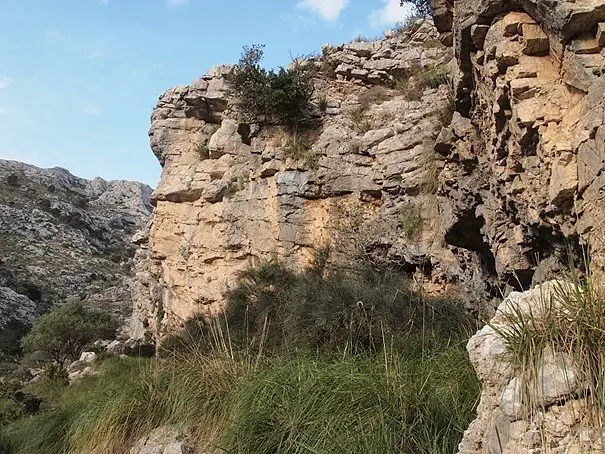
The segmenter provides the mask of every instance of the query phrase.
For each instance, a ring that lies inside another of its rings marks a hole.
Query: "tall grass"
[[[48,399],[45,412],[9,426],[0,447],[7,454],[125,454],[135,441],[157,427],[171,425],[187,428],[192,443],[202,452],[255,453],[421,453],[442,454],[454,452],[463,432],[474,417],[474,409],[480,389],[464,348],[468,334],[457,307],[448,301],[427,301],[415,294],[396,276],[371,271],[347,276],[322,273],[323,265],[298,274],[276,265],[268,265],[243,275],[240,287],[231,294],[226,316],[210,321],[198,320],[196,328],[171,339],[162,359],[111,359],[103,363],[96,377],[88,377]]]
[[[596,283],[590,269],[590,260],[586,255],[584,266],[587,272],[584,276],[580,276],[570,263],[570,271],[566,280],[557,281],[542,289],[538,303],[528,307],[512,304],[500,315],[502,321],[492,326],[506,343],[509,359],[519,372],[522,378],[524,407],[528,417],[534,416],[536,412],[544,410],[541,400],[540,377],[539,372],[546,352],[556,352],[564,354],[565,361],[560,363],[568,369],[565,373],[574,373],[582,387],[578,395],[585,398],[587,412],[591,419],[590,423],[600,428],[605,427],[603,416],[605,412],[605,339],[605,293]]]
[[[460,349],[419,359],[392,357],[384,363],[374,358],[365,356],[357,357],[283,358],[258,371],[251,379],[245,381],[235,392],[235,404],[232,410],[233,423],[225,434],[229,452],[238,453],[417,453],[453,453],[463,431],[472,418],[476,394],[478,390],[472,369],[465,367],[465,352]]]
[[[68,389],[54,409],[13,425],[6,431],[11,447],[6,453],[19,454],[106,454],[125,453],[136,440],[160,425],[174,425],[191,428],[192,443],[208,452],[252,453],[453,453],[463,431],[473,418],[479,386],[462,347],[419,358],[389,356],[387,362],[375,356],[279,356],[265,359],[254,367],[245,359],[196,357],[185,365],[178,363],[152,365],[142,360],[137,364],[113,362],[100,377],[89,379]]]

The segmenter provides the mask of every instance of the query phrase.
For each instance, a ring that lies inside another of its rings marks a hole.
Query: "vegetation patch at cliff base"
[[[295,274],[279,265],[269,264],[244,274],[230,296],[226,314],[218,319],[194,321],[183,335],[171,338],[157,360],[112,358],[102,363],[96,376],[84,378],[67,388],[62,382],[48,380],[28,388],[28,392],[43,397],[42,412],[7,426],[0,442],[1,454],[104,454],[127,453],[134,443],[158,427],[171,425],[188,428],[191,443],[201,452],[232,453],[453,453],[472,418],[480,389],[464,348],[471,326],[464,323],[456,301],[431,301],[413,292],[399,273],[367,269],[350,272],[330,270],[319,256],[313,268]],[[312,308],[318,311],[316,316],[308,316]]]

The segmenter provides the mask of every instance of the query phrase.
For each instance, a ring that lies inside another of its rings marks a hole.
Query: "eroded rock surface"
[[[44,169],[13,161],[0,160],[0,330],[12,319],[29,326],[39,313],[55,303],[61,303],[71,297],[79,297],[88,305],[109,309],[125,320],[131,312],[132,301],[129,290],[133,275],[131,268],[135,247],[131,242],[132,235],[147,223],[151,210],[149,199],[151,188],[141,183],[122,181],[105,181],[99,178],[90,181],[79,178],[60,168]]]
[[[448,242],[481,253],[485,263],[491,263],[491,273],[508,282],[520,280],[523,287],[557,274],[561,257],[567,254],[565,243],[570,244],[572,250],[579,244],[593,243],[595,268],[603,270],[603,232],[605,208],[602,177],[605,137],[602,130],[605,122],[603,111],[605,80],[602,76],[605,58],[602,47],[605,6],[603,1],[503,2],[466,0],[453,4],[437,1],[441,15],[453,17],[452,25],[444,24],[439,31],[455,34],[454,47],[458,66],[457,99],[458,120],[442,132],[438,145],[447,160],[440,177],[441,189],[445,197],[449,219],[445,219]]]
[[[130,450],[130,454],[193,454],[194,449],[185,442],[186,436],[183,430],[172,426],[163,426],[154,430],[147,436],[140,439]]]
[[[600,436],[591,419],[581,376],[569,354],[564,351],[555,351],[549,346],[536,353],[536,361],[529,366],[533,372],[512,363],[510,353],[502,333],[511,333],[520,318],[527,322],[542,323],[557,305],[561,304],[560,295],[572,290],[569,284],[561,281],[549,281],[529,291],[512,293],[499,307],[496,314],[486,326],[471,338],[467,346],[470,358],[482,383],[482,392],[476,419],[467,430],[459,447],[459,454],[517,454],[602,452]]]
[[[176,87],[162,95],[153,114],[150,135],[152,149],[163,166],[162,179],[153,197],[156,208],[147,246],[140,250],[138,264],[139,284],[131,334],[139,338],[150,332],[163,333],[180,326],[186,319],[198,313],[213,314],[222,308],[225,291],[234,283],[237,272],[275,257],[295,268],[308,264],[316,250],[332,244],[335,253],[363,244],[363,251],[376,260],[392,260],[443,290],[468,276],[480,276],[480,263],[464,251],[448,248],[439,232],[438,211],[435,176],[441,163],[432,148],[448,103],[448,85],[409,93],[404,83],[411,75],[423,69],[444,68],[451,62],[451,52],[440,43],[433,24],[421,21],[405,34],[390,33],[384,40],[325,47],[322,56],[315,61],[322,75],[316,79],[315,107],[311,115],[318,126],[304,133],[312,146],[303,152],[290,149],[290,135],[280,128],[244,123],[230,110],[224,75],[233,69],[227,65],[216,68],[189,86]]]
[[[326,47],[317,62],[327,76],[318,79],[315,117],[322,125],[311,138],[311,152],[294,157],[283,131],[240,122],[231,110],[223,76],[233,67],[220,66],[190,86],[171,89],[160,98],[152,117],[151,146],[164,168],[161,184],[155,194],[156,211],[148,246],[139,263],[140,288],[133,328],[137,336],[154,326],[177,326],[194,313],[214,313],[221,308],[222,297],[237,271],[276,256],[295,267],[305,264],[318,247],[339,241],[343,233],[333,226],[347,224],[370,238],[368,252],[398,262],[411,273],[420,273],[427,289],[444,291],[454,285],[475,303],[558,276],[566,267],[568,251],[577,256],[582,246],[605,234],[605,181],[602,177],[605,160],[604,65],[605,7],[602,1],[523,1],[517,2],[433,0],[435,28],[427,22],[400,36],[389,32],[384,40]],[[426,89],[412,100],[397,89],[419,67],[449,66],[454,74],[455,110],[451,123],[444,124],[442,114],[448,103],[448,88]],[[402,228],[415,208],[420,207],[422,229],[410,236]],[[594,240],[593,265],[598,271],[605,265],[605,242]],[[454,61],[443,45],[453,45]]]

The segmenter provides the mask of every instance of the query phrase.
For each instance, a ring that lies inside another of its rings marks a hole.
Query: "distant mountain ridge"
[[[0,331],[9,323],[27,325],[54,303],[60,303],[71,297],[78,297],[91,306],[104,307],[126,320],[131,308],[130,285],[133,275],[131,263],[136,248],[131,241],[133,235],[147,223],[152,210],[149,199],[153,189],[144,183],[128,181],[107,181],[101,178],[90,180],[77,177],[62,168],[43,169],[16,161],[0,160]]]

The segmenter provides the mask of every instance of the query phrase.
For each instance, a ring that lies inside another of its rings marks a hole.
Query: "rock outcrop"
[[[184,441],[186,438],[184,431],[176,427],[164,426],[154,430],[147,436],[138,440],[134,447],[130,450],[130,454],[191,454],[195,451]]]
[[[442,193],[447,201],[446,238],[448,242],[478,252],[491,267],[491,273],[506,281],[519,280],[525,288],[532,283],[557,274],[557,262],[567,254],[566,243],[572,250],[580,244],[592,243],[594,267],[603,270],[603,234],[605,209],[603,172],[605,151],[604,80],[602,70],[605,64],[602,30],[605,25],[605,1],[527,1],[513,2],[465,0],[453,3],[443,0],[435,0],[437,25],[445,35],[453,34],[457,66],[457,115],[451,126],[443,130],[437,145],[444,155],[446,163],[440,177]]]
[[[526,370],[511,361],[511,353],[503,335],[522,331],[519,320],[538,325],[548,320],[561,302],[561,296],[572,291],[570,284],[560,281],[549,281],[529,291],[511,293],[498,309],[492,320],[469,341],[467,348],[471,360],[482,383],[482,394],[477,410],[477,418],[468,428],[459,447],[459,454],[530,454],[547,452],[552,453],[590,453],[603,452],[602,437],[591,418],[589,399],[584,388],[584,377],[576,367],[576,363],[565,349],[554,351],[550,345],[535,353],[536,359],[528,364]]]
[[[364,252],[399,263],[404,269],[419,276],[429,291],[459,287],[476,307],[516,288],[523,288],[556,276],[567,266],[567,256],[578,257],[584,244],[593,245],[593,267],[602,271],[605,264],[604,227],[605,110],[603,93],[605,88],[605,2],[593,0],[561,1],[432,0],[434,23],[419,23],[403,34],[388,32],[384,40],[325,47],[316,62],[326,76],[317,80],[315,118],[323,124],[310,138],[310,150],[292,150],[282,130],[240,122],[231,108],[224,77],[233,67],[220,66],[189,86],[176,87],[163,94],[152,117],[151,146],[165,170],[154,198],[157,207],[147,249],[142,251],[133,332],[136,336],[180,325],[189,315],[220,311],[223,295],[239,270],[275,256],[295,267],[305,264],[319,247],[353,242],[363,236]],[[446,115],[449,96],[446,86],[410,93],[406,81],[420,69],[446,67],[454,74],[454,116]],[[421,230],[405,234],[414,212]],[[453,56],[441,43],[453,47]]]
[[[435,176],[441,164],[432,148],[442,123],[449,123],[450,90],[438,80],[416,90],[406,84],[409,78],[438,77],[451,61],[451,52],[439,42],[433,23],[420,21],[405,33],[392,32],[383,40],[324,47],[323,55],[314,61],[322,75],[316,79],[313,117],[319,126],[305,133],[310,146],[303,150],[292,149],[290,135],[278,127],[243,123],[232,110],[224,77],[233,67],[219,66],[191,85],[173,88],[162,95],[152,116],[151,147],[163,167],[162,179],[152,198],[156,206],[148,242],[140,249],[138,260],[138,288],[131,334],[135,339],[176,329],[188,318],[198,313],[213,314],[222,308],[224,295],[239,271],[275,257],[295,268],[308,264],[320,248],[331,245],[336,254],[342,249],[355,248],[377,260],[393,261],[443,290],[453,283],[480,277],[481,264],[465,251],[447,247],[440,232]]]
[[[105,181],[99,178],[90,181],[78,178],[61,168],[43,169],[13,161],[0,160],[0,330],[12,320],[29,326],[39,313],[55,303],[60,303],[71,297],[78,297],[91,306],[104,307],[126,320],[131,311],[132,302],[129,290],[133,278],[132,261],[135,251],[131,238],[135,232],[145,226],[151,212],[149,199],[152,189],[141,183],[122,181]]]
[[[384,40],[326,47],[316,62],[326,76],[316,81],[316,118],[322,125],[309,139],[312,146],[302,152],[292,150],[282,130],[240,122],[231,108],[224,77],[233,67],[220,66],[190,86],[171,89],[162,96],[152,117],[151,146],[165,169],[153,200],[157,206],[148,242],[139,252],[137,298],[132,332],[135,337],[162,336],[196,313],[213,314],[221,310],[223,296],[239,270],[276,257],[294,267],[304,266],[322,246],[357,249],[374,260],[397,262],[429,291],[462,290],[472,305],[524,288],[553,279],[589,245],[594,276],[603,276],[605,267],[605,0],[431,0],[435,23],[419,23],[404,34],[388,33]],[[484,387],[477,418],[459,447],[462,454],[490,453],[587,452],[583,449],[600,449],[594,431],[582,425],[585,408],[581,381],[565,353],[544,349],[536,367],[538,412],[529,411],[522,397],[523,375],[503,359],[507,347],[491,326],[506,327],[511,308],[535,307],[557,284],[550,282],[528,293],[511,293],[489,324],[469,342],[469,353]],[[447,67],[454,76],[453,95],[444,85],[411,93],[409,83],[423,70]],[[446,115],[451,99],[454,112]]]

